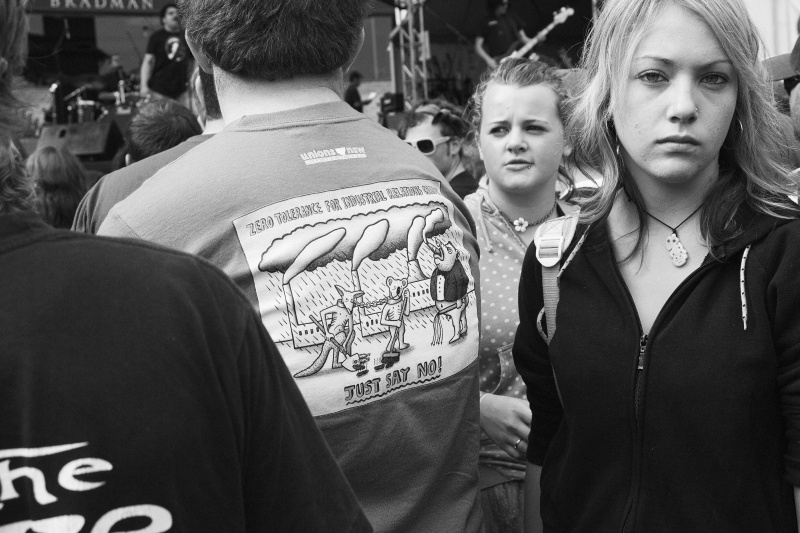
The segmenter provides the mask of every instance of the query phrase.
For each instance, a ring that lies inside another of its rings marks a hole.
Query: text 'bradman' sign
[[[51,14],[69,14],[80,15],[84,14],[107,15],[113,14],[132,15],[151,15],[158,14],[159,10],[172,0],[32,0],[31,5],[32,13]]]

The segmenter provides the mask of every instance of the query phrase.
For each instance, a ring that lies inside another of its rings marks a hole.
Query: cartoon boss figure
[[[430,294],[435,303],[437,311],[433,319],[433,325],[434,329],[432,345],[441,344],[443,337],[442,318],[448,320],[453,328],[453,335],[448,343],[453,343],[467,334],[466,308],[467,304],[466,296],[468,291],[469,279],[462,264],[458,259],[458,251],[451,242],[447,241],[442,244],[435,241],[435,246],[427,245],[433,252],[434,263],[436,267],[432,273],[430,284]]]

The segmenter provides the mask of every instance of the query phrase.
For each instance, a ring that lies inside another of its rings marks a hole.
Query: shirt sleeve
[[[141,237],[120,217],[113,207],[96,233],[100,235],[141,239]]]
[[[486,20],[488,21],[484,22],[478,35],[478,36],[484,38],[485,40],[488,36],[490,32],[490,21]]]
[[[541,466],[552,439],[557,431],[562,419],[562,410],[550,361],[547,345],[538,332],[536,321],[539,312],[543,307],[541,268],[535,256],[535,246],[530,246],[526,254],[521,273],[518,298],[520,321],[515,338],[513,353],[515,364],[527,387],[527,394],[532,413],[531,428],[528,443],[527,460]]]
[[[350,486],[327,445],[281,356],[255,312],[250,312],[239,359],[239,369],[244,401],[246,427],[245,462],[243,470],[248,531],[319,531],[372,532],[371,528]]]
[[[96,229],[93,227],[91,213],[92,210],[90,206],[93,202],[91,197],[95,189],[93,188],[85,195],[79,204],[74,217],[71,229],[73,231],[90,234],[94,234]]]
[[[513,13],[510,15],[510,19],[515,29],[515,34],[522,30],[526,30],[526,25],[524,19],[517,15]]]
[[[154,33],[150,35],[147,45],[146,49],[146,53],[148,54],[157,55],[157,49],[159,45],[158,33],[154,31]]]

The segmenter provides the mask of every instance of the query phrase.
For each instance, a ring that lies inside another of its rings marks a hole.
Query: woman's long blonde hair
[[[647,222],[642,199],[632,180],[627,177],[618,150],[618,142],[613,124],[614,111],[622,96],[622,90],[636,48],[664,6],[670,2],[691,11],[708,24],[738,74],[738,93],[734,116],[720,154],[720,176],[707,196],[701,214],[701,231],[715,257],[715,249],[737,236],[743,228],[737,226],[734,216],[741,205],[746,202],[755,211],[782,218],[796,217],[798,212],[788,196],[796,193],[796,187],[784,163],[786,148],[782,144],[772,90],[759,57],[763,42],[740,0],[607,0],[589,36],[581,66],[587,71],[587,82],[571,102],[567,130],[574,147],[573,156],[577,168],[594,168],[603,175],[603,183],[585,205],[580,216],[587,223],[606,217],[612,206],[617,190],[623,185],[636,204],[639,213],[640,229],[636,252],[642,244]]]

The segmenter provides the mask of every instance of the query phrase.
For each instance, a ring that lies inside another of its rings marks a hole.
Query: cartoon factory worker
[[[450,241],[442,243],[434,242],[434,246],[427,244],[433,253],[435,268],[432,273],[430,280],[430,293],[437,310],[433,320],[434,331],[432,345],[441,344],[443,337],[442,318],[448,319],[453,328],[453,335],[448,343],[453,343],[467,334],[466,308],[469,279],[463,266],[458,259],[458,251]]]
[[[380,323],[389,327],[389,339],[382,357],[382,361],[388,368],[399,361],[400,351],[409,347],[405,340],[405,317],[410,315],[409,303],[410,294],[407,288],[408,282],[407,278],[396,279],[390,276],[386,281],[389,293],[388,297],[381,312]]]
[[[353,310],[357,299],[364,295],[363,291],[347,291],[337,284],[335,288],[341,297],[335,304],[321,311],[319,321],[315,317],[311,318],[325,334],[325,339],[318,357],[309,367],[295,374],[294,378],[306,377],[317,373],[322,369],[331,353],[333,353],[332,369],[342,368],[343,359],[351,356],[352,345],[355,337],[355,331],[353,321]],[[340,360],[340,354],[344,356]]]

